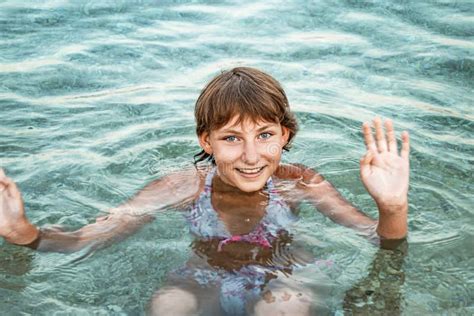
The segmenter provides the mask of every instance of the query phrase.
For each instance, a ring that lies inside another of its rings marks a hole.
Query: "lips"
[[[242,176],[247,177],[255,177],[261,174],[262,170],[267,166],[262,166],[264,167],[250,168],[236,168],[236,169]]]

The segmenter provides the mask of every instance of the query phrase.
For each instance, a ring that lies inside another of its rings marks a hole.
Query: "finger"
[[[0,179],[0,183],[4,185],[4,186],[3,190],[11,197],[17,199],[17,198],[21,198],[21,194],[17,186],[13,180],[7,177],[4,177]]]
[[[374,157],[374,152],[372,151],[367,151],[367,152],[360,160],[361,165],[370,165]]]
[[[387,151],[387,145],[385,137],[382,126],[382,122],[380,118],[376,117],[373,121],[375,128],[375,138],[377,146],[378,152],[383,152]]]
[[[2,192],[6,187],[6,186],[3,182],[2,180],[8,177],[6,177],[6,176],[3,168],[0,168],[0,192]]]
[[[410,148],[409,139],[409,134],[407,131],[403,131],[402,135],[402,142],[401,157],[408,160]]]
[[[374,152],[372,151],[368,151],[360,160],[360,173],[362,178],[363,178],[367,177],[370,172],[370,169],[371,163],[374,157]]]
[[[374,150],[375,151],[377,150],[374,139],[372,134],[372,130],[369,123],[365,122],[364,122],[362,126],[364,137],[365,144],[368,151]]]
[[[392,120],[388,119],[385,122],[385,129],[387,138],[388,148],[389,151],[397,154],[397,143],[394,131],[393,124]]]
[[[10,183],[10,179],[7,177],[5,176],[1,177],[0,175],[0,192],[2,192],[6,190],[7,190],[8,187]]]

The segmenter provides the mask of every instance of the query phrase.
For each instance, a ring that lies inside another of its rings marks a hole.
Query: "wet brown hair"
[[[257,69],[248,67],[237,67],[227,71],[223,71],[209,82],[202,91],[196,102],[195,109],[196,131],[198,136],[220,128],[228,123],[236,115],[240,115],[236,125],[248,119],[255,123],[261,120],[269,122],[279,123],[289,129],[289,136],[288,143],[282,148],[288,152],[291,142],[298,129],[296,119],[290,110],[288,100],[284,91],[279,82],[269,75]],[[215,163],[213,156],[203,150],[194,156],[194,164],[205,160]]]

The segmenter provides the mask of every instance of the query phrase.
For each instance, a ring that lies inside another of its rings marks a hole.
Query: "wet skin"
[[[288,204],[292,206],[304,200],[311,203],[320,211],[336,222],[355,229],[370,238],[377,236],[382,239],[400,239],[407,235],[408,187],[408,162],[409,142],[407,133],[402,134],[402,149],[399,155],[391,121],[386,121],[384,134],[381,119],[374,119],[375,139],[368,124],[362,125],[367,152],[360,162],[362,182],[377,204],[379,211],[379,221],[374,220],[365,215],[343,198],[331,184],[315,171],[300,165],[280,165],[281,152],[288,136],[285,128],[276,123],[243,121],[239,126],[231,123],[218,130],[198,137],[203,150],[214,155],[218,170],[212,185],[213,193],[210,202],[231,234],[245,234],[251,231],[264,216],[269,197],[261,191],[269,177],[273,177],[276,189]],[[191,169],[174,173],[148,184],[127,202],[111,210],[104,216],[76,231],[69,232],[58,229],[39,229],[30,223],[25,215],[22,198],[18,186],[0,170],[0,235],[11,243],[30,247],[33,241],[34,248],[43,251],[71,252],[86,249],[92,250],[110,245],[134,233],[154,218],[153,213],[171,208],[184,209],[197,199],[203,190],[207,170]],[[295,262],[304,263],[308,258],[289,251],[292,240],[291,236],[278,236],[271,249],[265,249],[243,242],[229,243],[218,251],[218,240],[196,240],[192,246],[196,256],[212,267],[235,270],[250,264],[268,265],[277,264],[285,274],[291,274],[291,267]],[[186,296],[196,303],[193,294],[180,290],[175,298],[180,304]],[[170,299],[165,295],[162,301],[159,295],[152,299],[152,306],[161,306]],[[289,307],[308,308],[308,304],[294,299]],[[282,306],[274,305],[272,314]],[[197,304],[190,304],[190,311]],[[174,302],[169,308],[177,308]]]
[[[305,200],[313,204],[321,212],[340,224],[356,229],[369,236],[375,232],[383,239],[396,239],[405,237],[407,233],[407,210],[409,138],[406,132],[402,133],[402,150],[398,152],[392,121],[386,120],[384,133],[381,120],[377,117],[373,122],[375,135],[368,123],[363,124],[363,129],[367,152],[360,162],[362,182],[377,204],[379,211],[379,221],[369,218],[343,198],[331,184],[315,171],[300,165],[280,165],[281,153],[288,136],[287,129],[276,123],[261,121],[256,123],[246,120],[236,125],[236,118],[218,130],[199,136],[199,142],[205,151],[214,155],[218,169],[217,175],[213,182],[212,202],[220,217],[232,233],[248,233],[262,217],[268,198],[261,193],[269,176],[278,179],[280,192],[289,203]],[[197,199],[204,186],[205,171],[193,168],[168,175],[147,185],[128,201],[114,209],[109,210],[108,214],[74,232],[67,232],[56,229],[44,230],[37,250],[67,252],[76,251],[86,247],[99,248],[127,237],[152,219],[155,212],[173,207],[182,209]],[[15,183],[0,170],[0,235],[9,242],[20,245],[28,244],[37,238],[39,230],[29,222],[25,215],[20,192]]]

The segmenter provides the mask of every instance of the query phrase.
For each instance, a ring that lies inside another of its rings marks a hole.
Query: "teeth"
[[[263,167],[259,168],[247,169],[240,169],[238,168],[239,171],[243,173],[249,174],[256,173],[263,169]]]

